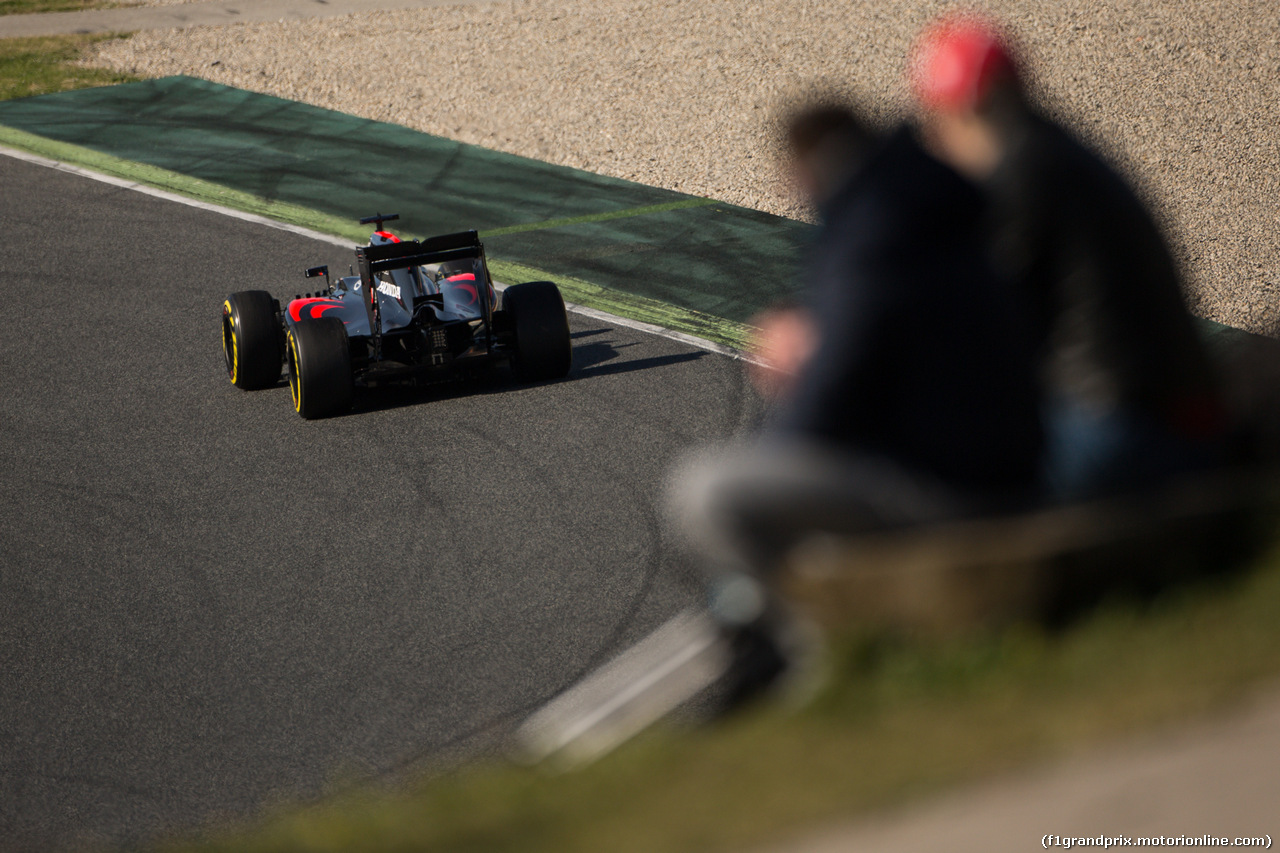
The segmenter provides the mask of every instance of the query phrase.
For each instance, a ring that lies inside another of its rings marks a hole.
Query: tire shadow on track
[[[358,388],[352,409],[332,417],[341,418],[431,404],[441,401],[508,393],[513,391],[559,385],[573,380],[619,375],[697,361],[709,355],[707,351],[695,351],[619,360],[620,351],[636,345],[611,341],[595,341],[574,347],[572,365],[569,375],[561,379],[536,382],[522,382],[516,379],[508,366],[496,366],[479,370],[473,374],[416,385],[391,386],[370,389]],[[602,328],[573,333],[577,339],[611,333],[612,329]],[[288,388],[288,377],[283,373],[276,384],[264,390],[270,392]]]
[[[665,366],[696,361],[708,355],[702,351],[659,356],[618,362],[613,361],[618,355],[611,345],[607,344],[585,346],[591,351],[583,356],[584,360],[592,359],[579,367],[577,363],[577,355],[575,351],[575,369],[571,376],[590,377],[612,375],[659,368]]]

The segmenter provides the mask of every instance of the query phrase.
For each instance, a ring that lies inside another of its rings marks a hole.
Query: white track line
[[[352,248],[351,241],[266,217],[214,204],[156,188],[142,183],[112,176],[0,145],[0,154],[53,169],[81,176],[162,199],[213,212],[346,248]],[[753,361],[749,355],[741,351],[691,335],[572,303],[566,303],[566,308],[579,315],[661,337],[703,350],[742,360]],[[495,287],[500,290],[507,286],[495,281]]]

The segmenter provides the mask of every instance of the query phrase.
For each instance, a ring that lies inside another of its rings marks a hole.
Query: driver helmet
[[[454,261],[441,264],[437,269],[437,280],[442,281],[460,281],[464,280],[475,281],[475,267],[470,261]]]

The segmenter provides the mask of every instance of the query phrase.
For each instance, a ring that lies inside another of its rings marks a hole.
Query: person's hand
[[[807,311],[797,308],[781,308],[768,310],[756,316],[750,323],[758,329],[748,348],[753,358],[748,363],[748,376],[760,393],[771,399],[786,396],[816,347],[816,328]]]

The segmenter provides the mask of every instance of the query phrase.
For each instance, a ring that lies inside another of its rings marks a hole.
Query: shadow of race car
[[[382,227],[398,215],[377,215],[360,221],[377,225],[369,245],[355,248],[358,274],[332,280],[326,265],[305,270],[308,278],[324,277],[326,288],[290,300],[285,307],[265,290],[233,292],[224,302],[222,319],[225,365],[232,384],[246,390],[276,386],[284,366],[296,411],[307,419],[336,415],[351,408],[356,387],[373,388],[396,383],[421,383],[468,376],[484,366],[509,364],[520,381],[542,381],[565,377],[571,368],[571,344],[564,300],[553,282],[528,282],[509,286],[498,296],[489,274],[483,246],[474,230],[417,241],[401,240]]]

